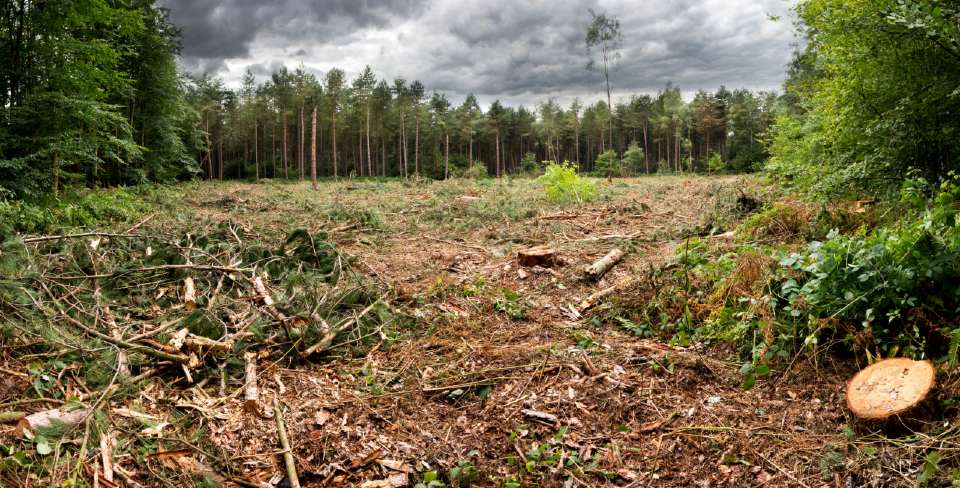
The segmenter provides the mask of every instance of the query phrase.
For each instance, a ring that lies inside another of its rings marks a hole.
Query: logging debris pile
[[[52,437],[63,443],[77,437],[97,436],[116,435],[117,430],[103,414],[110,402],[142,394],[138,385],[151,376],[183,389],[219,385],[219,396],[193,395],[174,389],[154,394],[169,397],[178,407],[199,410],[243,400],[244,408],[271,415],[270,400],[258,401],[256,370],[289,365],[328,353],[350,358],[363,353],[372,337],[381,342],[394,318],[377,285],[350,268],[352,260],[321,234],[297,229],[280,242],[271,242],[239,224],[229,221],[187,229],[162,227],[141,231],[24,237],[6,242],[0,252],[0,319],[4,347],[30,363],[33,397],[5,404],[3,421],[18,423],[17,433],[32,441],[37,452],[50,450]],[[108,418],[139,421],[141,437],[161,437],[166,423],[155,417],[124,408]],[[70,470],[97,470],[80,461],[70,462],[58,443],[55,453],[68,459],[51,462],[51,470],[64,470],[59,479],[71,479]],[[104,461],[103,472],[125,469]],[[10,407],[20,407],[35,413],[30,415]],[[37,403],[50,409],[37,412]]]

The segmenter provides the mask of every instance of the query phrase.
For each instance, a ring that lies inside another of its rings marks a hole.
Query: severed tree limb
[[[289,485],[292,488],[301,488],[296,469],[296,464],[292,452],[290,444],[284,424],[283,417],[279,402],[275,396],[273,402],[273,409],[280,443],[283,450],[283,455],[286,468]]]
[[[258,355],[254,352],[247,352],[244,354],[245,364],[245,378],[244,409],[248,411],[256,411],[258,406],[259,394],[257,386],[257,367],[256,360]]]
[[[145,236],[138,234],[131,234],[127,233],[123,234],[96,232],[88,232],[85,233],[62,235],[41,236],[23,239],[22,243],[31,243],[63,239],[72,238],[92,237],[93,236],[104,237],[127,238],[140,238]]]
[[[189,364],[190,358],[184,355],[167,353],[147,346],[132,343],[119,339],[110,336],[88,327],[81,322],[67,315],[62,313],[62,316],[69,322],[78,328],[105,341],[114,345],[125,349],[139,352],[162,359],[174,362],[180,364]]]
[[[584,272],[587,278],[595,281],[600,279],[604,274],[623,258],[625,253],[620,248],[614,248],[606,255],[592,264],[585,267]]]
[[[26,431],[34,431],[38,428],[49,427],[55,424],[64,424],[70,426],[76,425],[84,420],[92,411],[90,408],[81,408],[73,410],[67,410],[63,408],[48,410],[35,413],[25,416],[18,421],[17,430],[21,435]]]

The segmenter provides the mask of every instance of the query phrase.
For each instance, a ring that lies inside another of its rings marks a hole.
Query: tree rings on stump
[[[904,358],[895,358],[880,361],[860,371],[848,382],[846,396],[848,407],[858,418],[868,420],[883,420],[910,411],[923,402],[934,387],[936,376],[936,369],[930,361],[916,361]]]
[[[559,264],[559,259],[554,249],[543,246],[540,246],[518,251],[518,264],[523,267],[527,267],[540,266],[545,268],[549,268]]]

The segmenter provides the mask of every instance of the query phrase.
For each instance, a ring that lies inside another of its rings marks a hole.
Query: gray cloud
[[[475,92],[483,103],[501,97],[505,102],[530,104],[551,96],[565,101],[575,97],[598,99],[603,82],[599,74],[585,70],[588,59],[583,40],[591,8],[618,16],[624,37],[622,61],[614,68],[611,81],[618,96],[636,92],[656,92],[670,80],[688,92],[700,89],[714,90],[720,86],[774,89],[781,83],[794,39],[788,13],[791,5],[788,0],[671,0],[639,2],[635,0],[326,0],[161,0],[171,11],[172,20],[183,29],[183,65],[186,69],[216,73],[234,86],[248,67],[261,79],[281,65],[321,73],[337,65],[353,76],[369,63],[380,76],[423,80],[427,89],[447,92],[454,101]],[[768,14],[784,16],[779,22],[769,21]]]

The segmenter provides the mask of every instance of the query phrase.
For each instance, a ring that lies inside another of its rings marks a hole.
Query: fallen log
[[[916,361],[905,358],[894,358],[879,361],[857,373],[847,384],[846,399],[848,407],[858,418],[866,420],[883,420],[909,412],[923,403],[935,386],[936,369],[930,361]]]
[[[585,267],[584,272],[587,278],[596,281],[598,280],[608,271],[624,257],[625,253],[620,248],[613,248],[608,254],[591,264]]]

